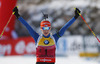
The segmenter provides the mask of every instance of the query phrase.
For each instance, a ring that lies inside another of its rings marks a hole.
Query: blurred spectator
[[[49,15],[49,19],[52,23],[52,32],[55,33],[57,31],[74,16],[74,8],[72,7],[77,7],[81,9],[82,10],[82,14],[84,18],[85,18],[87,22],[96,34],[99,34],[100,32],[100,30],[98,30],[100,26],[99,25],[100,21],[99,23],[100,17],[99,19],[100,15],[100,3],[99,5],[100,1],[98,0],[77,0],[77,3],[76,0],[41,0],[43,1],[39,0],[18,0],[18,4],[21,16],[30,24],[33,28],[34,29],[39,33],[39,28],[40,30],[39,26],[41,21],[43,17],[42,13],[40,12],[43,11],[44,13],[48,13]],[[78,18],[74,24],[70,27],[68,29],[65,35],[88,35],[92,34],[89,29],[86,25],[81,18]],[[22,26],[24,25],[20,24],[22,23],[16,22],[16,27],[15,25],[16,31],[17,32],[19,36],[29,36],[29,34],[25,27]],[[84,2],[84,6],[83,4]]]

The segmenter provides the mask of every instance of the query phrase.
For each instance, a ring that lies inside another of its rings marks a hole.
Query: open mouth
[[[49,33],[44,33],[47,34]]]

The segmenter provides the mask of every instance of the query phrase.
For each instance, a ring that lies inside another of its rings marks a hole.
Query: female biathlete
[[[53,35],[50,34],[51,27],[51,23],[47,20],[45,20],[41,21],[40,26],[40,30],[42,31],[42,35],[38,35],[40,34],[36,33],[35,29],[34,31],[31,26],[20,16],[18,12],[18,8],[16,6],[13,10],[14,14],[21,23],[26,27],[30,34],[33,38],[35,40],[36,48],[36,64],[55,64],[55,57],[56,45],[58,40],[62,35],[63,37],[64,32],[72,25],[79,16],[80,11],[77,7],[75,10],[75,16],[62,27],[58,32]]]

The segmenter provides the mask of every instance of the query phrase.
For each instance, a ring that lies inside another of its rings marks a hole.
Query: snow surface
[[[0,57],[0,64],[35,64],[36,59],[35,58],[37,57],[31,56],[7,56],[3,57]],[[100,64],[96,61],[93,61],[87,60],[83,58],[81,58],[77,56],[69,56],[67,57],[57,57],[56,60],[56,64]]]

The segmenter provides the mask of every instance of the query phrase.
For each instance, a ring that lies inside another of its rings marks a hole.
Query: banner
[[[1,34],[3,30],[9,19],[12,13],[12,11],[16,4],[17,0],[0,0],[0,34]],[[6,38],[4,39],[8,38],[12,38],[11,33],[13,29],[14,31],[15,18],[14,14],[12,18],[13,19],[11,19],[9,24],[4,32],[3,36]]]
[[[58,54],[56,55],[79,55],[81,51],[82,53],[83,49],[83,37],[79,35],[78,36],[74,35],[76,36],[72,36],[62,37],[58,40],[56,53]]]
[[[68,47],[68,54],[71,55],[79,55],[81,51],[82,52],[84,50],[83,47],[83,42],[84,44],[83,37],[81,35],[77,35],[75,36],[69,36],[67,37]]]
[[[33,38],[31,37],[22,37],[15,40],[15,39],[4,40],[0,40],[0,55],[34,55],[36,53],[35,42]],[[82,47],[83,43],[83,39],[82,36],[70,36],[66,37],[63,37],[59,39],[56,45],[56,54],[61,56],[64,55],[62,56],[69,55],[71,54],[72,55],[76,54],[74,55],[79,55],[80,52],[83,51],[83,45]]]
[[[79,55],[80,53],[80,56],[84,56],[84,53],[89,53],[91,54],[87,54],[90,55],[94,53],[96,53],[97,56],[98,52],[100,52],[100,45],[96,39],[92,36],[84,36],[86,37],[80,36],[68,36],[66,37],[61,37],[58,41],[56,45],[56,54],[61,56],[70,55]],[[35,42],[33,38],[31,37],[21,37],[17,39],[0,40],[0,55],[35,55],[36,51]]]
[[[100,47],[98,44],[99,44],[97,40],[96,40],[94,36],[85,36],[84,39],[85,44],[84,47],[85,45],[85,50],[83,51],[90,53],[97,53],[99,51],[99,47]]]
[[[22,37],[15,40],[13,39],[5,40],[0,40],[0,55],[34,55],[36,50],[35,46],[35,42],[33,38],[31,37]]]

